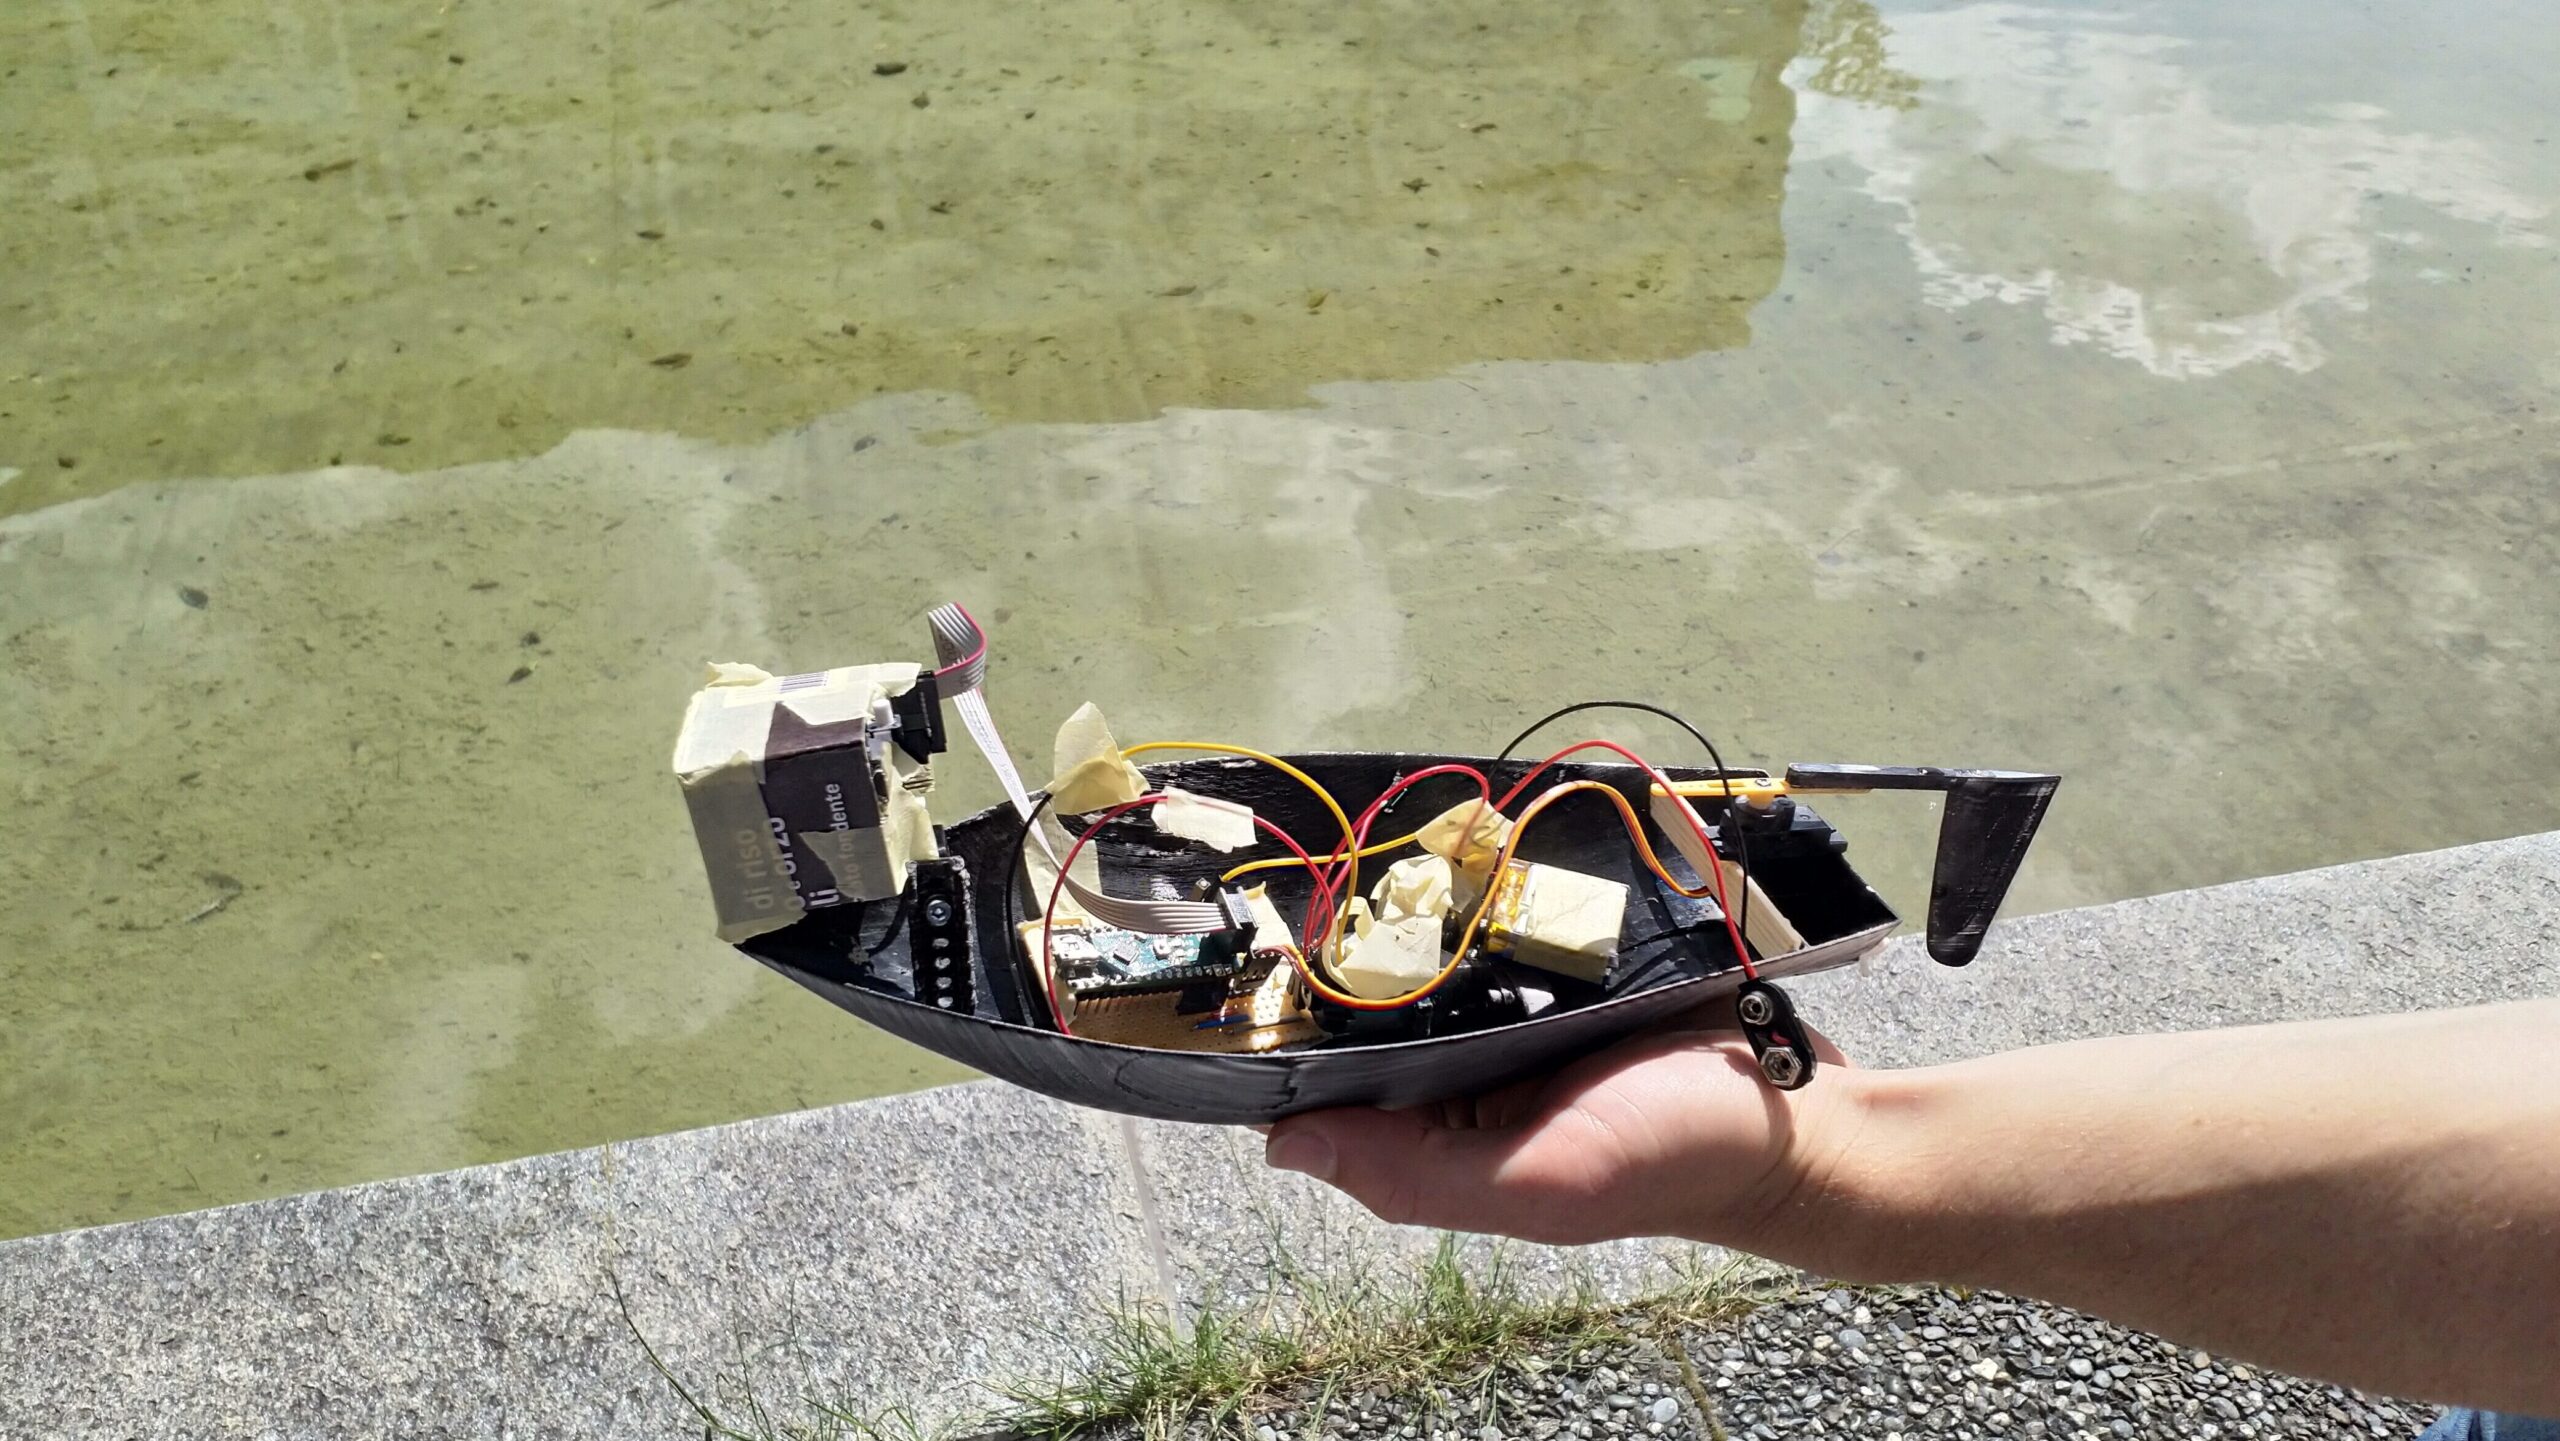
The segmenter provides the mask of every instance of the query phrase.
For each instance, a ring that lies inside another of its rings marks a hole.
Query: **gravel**
[[[1641,1345],[1582,1355],[1523,1355],[1475,1385],[1438,1385],[1410,1395],[1365,1394],[1297,1397],[1257,1418],[1258,1441],[1607,1441],[1611,1438],[1728,1438],[1733,1441],[1836,1437],[1867,1441],[2238,1441],[2307,1437],[2411,1441],[2432,1418],[2433,1410],[2229,1362],[2060,1308],[1989,1293],[1873,1292],[1830,1289],[1767,1306],[1731,1324],[1682,1335],[1675,1349]]]

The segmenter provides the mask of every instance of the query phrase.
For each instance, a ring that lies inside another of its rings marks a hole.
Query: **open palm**
[[[1820,1076],[1801,1092],[1781,1093],[1765,1085],[1727,1006],[1705,1011],[1614,1046],[1558,1072],[1465,1100],[1409,1110],[1342,1109],[1289,1118],[1271,1129],[1266,1154],[1272,1165],[1305,1172],[1340,1188],[1384,1220],[1573,1244],[1642,1234],[1734,1240],[1749,1232],[1754,1215],[1783,1202],[1840,1079]],[[1846,1065],[1837,1050],[1817,1037],[1817,1052],[1832,1066]]]

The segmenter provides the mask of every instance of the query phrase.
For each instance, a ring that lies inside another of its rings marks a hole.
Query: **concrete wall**
[[[0,1245],[0,1437],[691,1436],[702,1434],[635,1343],[621,1308],[681,1375],[751,1377],[782,1412],[810,1393],[869,1412],[904,1403],[931,1417],[987,1399],[982,1382],[1073,1365],[1079,1319],[1119,1297],[1197,1300],[1258,1285],[1275,1242],[1316,1266],[1355,1266],[1432,1239],[1376,1225],[1328,1193],[1263,1169],[1251,1134],[1121,1120],[982,1083],[489,1166]],[[1868,975],[1821,977],[1798,990],[1811,1016],[1868,1064],[1918,1063],[2071,1036],[2457,1004],[2560,993],[2560,832],[2006,922],[1973,968],[1943,973],[1902,943]],[[1683,1248],[1631,1244],[1520,1256],[1533,1275],[1632,1291],[1662,1278]]]

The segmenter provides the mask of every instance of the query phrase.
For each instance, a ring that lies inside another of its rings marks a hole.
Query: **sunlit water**
[[[2280,5],[1564,7],[903,6],[140,4],[43,0],[0,20],[0,1233],[57,1228],[612,1138],[955,1078],[718,947],[666,752],[703,660],[798,668],[923,653],[925,608],[963,598],[996,632],[994,700],[1034,772],[1056,718],[1091,697],[1132,737],[1217,735],[1272,747],[1491,748],[1526,715],[1590,694],[1668,701],[1752,757],[2050,766],[2071,777],[2012,907],[2052,907],[2558,825],[2560,442],[2560,33],[2538,4],[2378,5],[2313,21]],[[1934,837],[1916,802],[1841,803],[1861,866],[1909,909]],[[968,764],[950,765],[945,818],[994,798]]]

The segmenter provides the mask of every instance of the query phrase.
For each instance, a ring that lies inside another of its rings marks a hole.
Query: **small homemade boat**
[[[1973,959],[2059,782],[2048,774],[1827,765],[1766,771],[1581,759],[1607,743],[1590,741],[1542,760],[1429,753],[1267,756],[1233,747],[1166,743],[1120,750],[1087,708],[1061,734],[1059,777],[1042,793],[1021,787],[979,693],[986,639],[962,610],[934,612],[940,666],[869,666],[780,678],[734,667],[695,699],[677,757],[728,940],[804,988],[895,1035],[1014,1084],[1100,1109],[1191,1122],[1258,1123],[1319,1107],[1432,1103],[1545,1073],[1664,1019],[1729,995],[1771,1085],[1805,1085],[1815,1058],[1779,980],[1853,963],[1877,950],[1899,920],[1847,861],[1845,841],[1809,804],[1824,794],[1885,789],[1937,790],[1946,798],[1926,929],[1929,953],[1949,966]],[[1017,801],[935,828],[924,809],[950,704]],[[1140,766],[1139,755],[1198,748],[1211,755]]]

